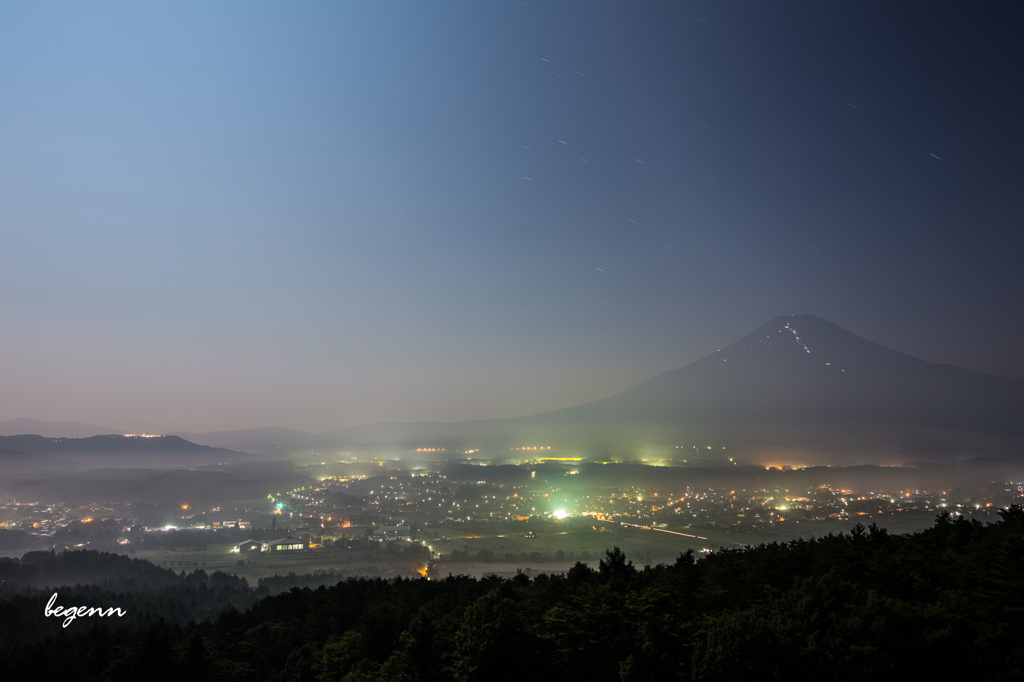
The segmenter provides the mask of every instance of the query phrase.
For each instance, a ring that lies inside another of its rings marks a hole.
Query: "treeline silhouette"
[[[1002,521],[990,525],[943,513],[929,530],[897,536],[877,527],[856,526],[851,533],[714,553],[699,562],[690,551],[671,564],[637,568],[618,549],[608,552],[595,571],[579,563],[565,575],[474,579],[458,576],[431,581],[349,579],[330,587],[296,589],[263,599],[247,610],[229,608],[210,620],[179,625],[163,621],[133,628],[93,625],[84,620],[37,642],[0,637],[0,667],[13,679],[138,680],[517,680],[543,678],[573,680],[949,679],[964,676],[980,679],[1022,679],[1024,662],[1024,507],[1001,510]]]
[[[386,573],[388,568],[371,565],[349,570],[319,570],[305,574],[291,573],[260,578],[257,585],[251,587],[245,579],[219,571],[208,574],[200,568],[178,573],[146,561],[115,554],[90,550],[55,552],[51,550],[29,552],[20,559],[0,558],[0,642],[33,641],[63,630],[61,619],[39,617],[53,592],[59,593],[57,604],[62,606],[119,607],[128,612],[111,625],[135,630],[162,621],[179,625],[215,617],[228,608],[247,609],[261,599],[296,587],[311,588],[335,584],[348,578]],[[76,623],[75,630],[90,626]]]
[[[266,590],[252,590],[245,579],[217,571],[209,575],[203,570],[179,573],[156,566],[149,562],[115,554],[93,551],[56,552],[39,551],[27,553],[22,559],[0,559],[0,642],[34,641],[62,631],[62,619],[42,616],[45,606],[54,591],[58,593],[57,606],[118,607],[127,612],[110,625],[132,629],[144,628],[159,622],[181,625],[214,617],[229,608],[248,608],[270,592]],[[92,619],[84,619],[71,626],[75,632],[89,628]]]

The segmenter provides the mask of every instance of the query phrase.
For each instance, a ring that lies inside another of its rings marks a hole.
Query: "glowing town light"
[[[563,519],[567,517],[568,515],[566,511],[561,509],[554,512],[553,515],[556,519]]]

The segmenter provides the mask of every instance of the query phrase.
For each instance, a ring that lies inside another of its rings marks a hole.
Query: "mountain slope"
[[[316,436],[299,430],[277,427],[264,427],[242,430],[199,433],[180,432],[173,434],[189,441],[207,446],[226,448],[237,451],[260,453],[286,453],[299,449],[316,448],[321,440]]]

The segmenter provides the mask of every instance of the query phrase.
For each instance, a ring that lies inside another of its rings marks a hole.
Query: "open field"
[[[849,531],[858,520],[866,526],[874,522],[894,533],[913,532],[932,526],[935,515],[923,512],[916,515],[866,516],[848,520],[806,521],[778,526],[774,529],[742,532],[731,529],[675,526],[660,530],[628,526],[615,522],[602,522],[586,518],[571,518],[533,523],[468,523],[432,529],[445,539],[422,535],[421,539],[435,554],[447,559],[455,551],[469,553],[465,560],[455,562],[442,560],[437,567],[441,575],[452,573],[478,576],[491,573],[509,574],[530,568],[532,574],[564,572],[579,560],[595,567],[606,551],[617,546],[637,565],[673,562],[682,553],[692,549],[699,557],[704,551],[769,543]],[[426,566],[412,566],[409,559],[381,550],[312,550],[294,553],[232,553],[233,544],[212,544],[203,549],[138,551],[134,556],[172,569],[189,571],[202,568],[209,573],[218,570],[245,577],[254,586],[260,578],[291,573],[302,574],[332,570],[349,575],[407,575]],[[496,560],[486,562],[475,559],[481,549],[492,552]],[[982,512],[977,515],[981,521],[995,521],[997,516]],[[559,562],[555,555],[560,551],[564,554]]]
[[[463,534],[448,533],[447,541],[432,539],[427,542],[433,551],[449,556],[452,551],[468,552],[471,557],[481,550],[487,550],[499,557],[512,558],[500,563],[524,566],[528,564],[534,567],[541,565],[532,555],[536,553],[549,560],[560,550],[570,562],[580,558],[586,559],[585,551],[596,560],[613,547],[620,547],[629,558],[640,564],[670,562],[690,548],[696,553],[723,547],[736,548],[744,545],[790,539],[788,533],[785,537],[759,533],[738,533],[720,529],[692,528],[684,526],[668,528],[667,532],[587,519],[574,518],[537,524],[534,528],[535,537],[528,537],[519,524],[512,528],[498,524],[465,524]],[[524,553],[530,558],[521,558]]]
[[[391,557],[385,552],[371,552],[352,550],[326,550],[316,549],[297,552],[233,554],[233,544],[223,545],[208,545],[205,550],[193,550],[179,551],[162,550],[139,551],[134,556],[174,570],[192,571],[201,568],[208,573],[219,571],[244,577],[254,586],[260,578],[291,573],[302,574],[331,570],[353,574],[382,575],[392,571],[391,575],[404,574],[424,567],[411,565],[407,559]],[[238,565],[238,561],[244,561],[245,565]]]
[[[819,521],[805,520],[752,530],[737,530],[727,526],[714,528],[673,525],[663,529],[654,529],[576,518],[541,522],[530,526],[536,537],[526,537],[525,524],[466,523],[461,527],[462,533],[453,533],[451,526],[446,529],[447,541],[432,539],[427,542],[433,551],[446,555],[454,551],[468,551],[471,557],[481,550],[489,550],[497,556],[539,553],[548,558],[560,550],[568,557],[570,552],[577,559],[585,550],[596,559],[604,556],[604,551],[618,545],[634,562],[642,555],[646,559],[648,552],[652,563],[671,562],[681,553],[691,548],[695,552],[787,541],[801,537],[806,538],[849,532],[857,522],[867,526],[875,523],[894,534],[915,532],[933,526],[936,513],[923,511],[916,513],[869,515]],[[970,515],[984,522],[998,520],[997,513],[980,510]],[[537,564],[537,560],[531,559],[525,563]],[[518,559],[519,566],[525,565],[524,560]]]
[[[465,562],[465,566],[444,561],[440,567],[442,573],[502,573],[530,567],[535,572],[560,572],[567,569],[587,551],[594,566],[607,550],[618,545],[636,564],[670,562],[687,549],[700,553],[702,549],[739,546],[736,541],[744,542],[748,540],[723,531],[687,531],[698,538],[611,524],[587,523],[569,519],[539,526],[535,537],[525,537],[524,533],[494,524],[466,524],[462,534],[447,535],[447,540],[425,539],[426,544],[435,552],[447,556],[453,551],[468,551],[472,556],[481,550],[491,550],[497,558],[504,556],[509,560],[489,562]],[[200,568],[209,573],[217,570],[245,577],[252,584],[265,577],[290,573],[303,574],[321,570],[333,570],[350,574],[366,573],[378,575],[404,573],[425,568],[410,565],[408,558],[391,555],[385,551],[345,550],[314,550],[292,553],[232,553],[233,544],[211,544],[202,549],[166,550],[142,550],[132,555],[175,570],[191,571]],[[561,550],[566,559],[555,563],[554,555]],[[528,556],[534,553],[541,555],[540,559]],[[472,572],[467,568],[470,563],[474,564]],[[529,558],[519,558],[524,552]]]

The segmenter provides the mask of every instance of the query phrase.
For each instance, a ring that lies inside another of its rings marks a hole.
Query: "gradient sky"
[[[77,421],[152,433],[278,426],[320,431],[373,421],[456,420],[528,414],[600,398],[716,351],[780,314],[812,312],[872,340],[924,359],[1024,378],[1023,6],[1019,3],[906,2],[375,2],[341,3],[3,3],[0,17],[0,417]]]

